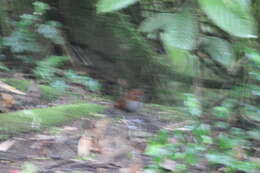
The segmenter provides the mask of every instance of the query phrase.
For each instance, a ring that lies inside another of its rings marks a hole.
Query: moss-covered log
[[[71,120],[74,120],[81,117],[88,116],[93,116],[104,109],[104,107],[99,105],[93,104],[86,104],[80,103],[82,104],[61,105],[61,106],[45,108],[20,111],[17,112],[5,113],[0,114],[0,139],[9,135],[36,130],[40,130],[48,127],[56,125],[60,125]]]

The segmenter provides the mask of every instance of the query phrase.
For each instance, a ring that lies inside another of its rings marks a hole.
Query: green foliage
[[[221,119],[228,120],[230,117],[230,110],[228,108],[221,106],[217,106],[219,107],[214,107],[212,111],[213,111],[213,115],[218,118]]]
[[[29,51],[32,52],[38,52],[40,51],[40,47],[36,41],[33,33],[19,31],[15,31],[9,36],[4,38],[4,43],[3,41],[4,46],[6,46],[10,47],[12,52],[15,53],[21,53]]]
[[[48,21],[44,23],[43,17],[50,8],[48,4],[38,1],[37,1],[33,3],[34,7],[34,12],[31,14],[22,14],[19,21],[14,22],[15,26],[13,27],[15,27],[12,33],[8,36],[3,38],[3,45],[9,47],[13,53],[19,54],[20,53],[31,53],[40,52],[41,50],[41,46],[42,46],[39,41],[42,37],[46,38],[52,41],[53,43],[58,44],[64,44],[64,40],[59,29],[60,25],[56,22],[52,21]]]
[[[59,91],[64,93],[69,87],[69,85],[67,85],[65,81],[61,80],[58,80],[54,81],[50,83],[51,87],[57,89],[55,90],[59,90]]]
[[[163,41],[163,43],[167,45],[167,47],[173,47],[182,49],[191,50],[195,48],[197,35],[198,35],[198,25],[197,21],[192,12],[191,8],[185,8],[180,12],[173,16],[172,21],[166,25],[164,27],[165,32],[161,34],[161,37]]]
[[[49,82],[53,80],[53,78],[57,75],[54,73],[56,73],[58,69],[56,68],[61,66],[65,63],[68,62],[69,58],[70,57],[64,56],[51,56],[41,61],[37,62],[37,65],[34,71],[35,75],[40,79],[44,80],[45,81],[49,81]]]
[[[246,38],[256,38],[256,28],[254,20],[251,14],[250,13],[250,1],[240,0],[229,1],[221,0],[199,0],[201,7],[208,16],[211,20],[212,19],[215,24],[232,35],[239,37]]]
[[[128,6],[133,4],[137,2],[137,0],[99,0],[97,4],[97,11],[100,13],[112,12],[113,11],[128,7]]]
[[[59,71],[58,67],[62,66],[64,63],[68,62],[69,58],[66,56],[52,56],[50,57],[38,62],[34,72],[37,77],[45,82],[49,82],[52,87],[52,88],[60,91],[64,91],[69,88],[67,84],[65,83],[77,83],[85,86],[88,90],[93,91],[99,91],[101,86],[100,86],[99,82],[87,76],[82,76],[77,74],[71,70],[65,72],[63,77],[58,77]],[[46,94],[51,96],[51,92],[50,94]],[[58,94],[54,94],[54,96],[56,95]]]
[[[44,85],[39,85],[40,90],[42,95],[42,99],[49,101],[57,99],[58,97],[59,96],[64,93],[64,90],[62,90],[58,88],[48,86]]]
[[[220,95],[217,101],[212,99],[210,103],[200,102],[204,99],[204,95],[210,97],[210,92],[206,91],[200,93],[200,99],[191,94],[186,94],[186,99],[184,103],[186,112],[197,121],[191,126],[186,126],[181,129],[176,129],[171,132],[162,132],[151,141],[147,147],[146,154],[150,155],[154,158],[154,162],[149,168],[149,172],[164,172],[162,164],[166,161],[171,160],[177,165],[172,172],[191,172],[194,167],[201,163],[208,163],[206,172],[217,170],[216,167],[220,168],[225,172],[235,172],[239,171],[250,172],[256,172],[260,169],[255,162],[249,159],[253,154],[254,150],[252,146],[259,138],[259,127],[253,130],[248,127],[244,128],[240,121],[259,125],[259,107],[257,103],[260,91],[258,84],[260,78],[259,69],[260,55],[257,49],[259,49],[259,43],[255,40],[242,40],[237,38],[256,38],[256,23],[251,13],[251,0],[236,0],[232,1],[220,0],[198,0],[200,8],[192,10],[185,5],[180,8],[173,5],[176,10],[172,13],[153,13],[140,24],[139,31],[147,33],[148,39],[160,39],[169,57],[171,57],[174,65],[174,70],[183,73],[196,75],[201,74],[208,77],[207,71],[199,67],[207,67],[210,72],[214,71],[214,78],[223,80],[223,76],[217,74],[224,68],[229,72],[237,75],[236,79],[229,79],[231,80],[238,81],[240,86],[223,92],[228,93],[227,98],[223,97],[221,92],[215,93]],[[155,11],[164,10],[168,8],[159,8],[157,3],[146,1],[145,6],[152,6]],[[206,105],[210,105],[210,109],[204,109]],[[241,41],[239,48],[235,46]],[[254,81],[250,84],[246,83],[251,80]],[[177,170],[178,165],[183,170]],[[208,17],[207,19],[203,14],[204,12]],[[158,5],[164,5],[163,2]],[[148,17],[144,15],[141,17]],[[198,55],[200,58],[198,62]]]
[[[145,153],[149,155],[153,158],[153,164],[147,167],[147,172],[151,171],[163,173],[165,168],[164,163],[171,161],[176,165],[183,165],[184,170],[180,171],[177,167],[170,169],[173,172],[193,172],[193,169],[203,163],[205,167],[205,171],[214,171],[217,166],[228,172],[232,172],[241,171],[251,173],[255,173],[260,167],[258,163],[249,159],[251,154],[252,139],[259,140],[259,129],[247,131],[243,129],[231,127],[229,124],[220,121],[210,124],[201,123],[199,118],[192,126],[186,126],[180,129],[176,128],[171,132],[162,131],[150,141]],[[219,106],[213,108],[212,112],[208,112],[217,117],[225,120],[230,117],[230,107],[227,103],[226,106]],[[198,100],[190,93],[187,98],[186,105],[189,109],[186,110],[190,115],[194,114],[194,107],[198,110]],[[220,128],[220,131],[216,130]],[[206,166],[205,163],[209,163]]]
[[[143,32],[154,32],[159,30],[160,29],[164,30],[164,31],[161,35],[161,37],[163,41],[167,48],[168,47],[177,48],[190,50],[194,48],[196,44],[196,38],[198,34],[198,26],[196,18],[193,16],[191,8],[183,8],[182,11],[176,14],[158,14],[148,18],[141,24],[140,29]]]
[[[40,24],[37,29],[38,34],[39,33],[46,38],[51,40],[52,41],[56,44],[60,44],[61,45],[65,44],[65,41],[61,34],[60,29],[59,31],[60,24],[54,21],[49,21],[44,24]]]
[[[85,87],[91,91],[99,91],[101,87],[99,82],[90,77],[86,76],[82,76],[77,74],[70,70],[65,73],[65,77],[66,77],[68,81],[75,83],[81,84],[85,86]]]
[[[203,49],[211,55],[211,57],[220,63],[228,67],[230,67],[235,61],[235,54],[232,45],[228,42],[222,39],[215,37],[207,37],[205,40],[203,45],[204,45]]]
[[[246,48],[245,51],[247,56],[252,63],[257,66],[260,66],[260,52],[257,51],[251,48]]]
[[[37,15],[44,15],[47,11],[48,9],[49,11],[50,7],[48,4],[38,1],[37,1],[33,3],[34,9],[34,14]]]
[[[193,96],[195,95],[189,94],[185,94],[187,98],[184,103],[184,104],[188,110],[191,115],[193,116],[197,116],[197,117],[201,115],[201,107],[200,103],[196,97]]]
[[[7,67],[1,62],[0,63],[0,71],[9,71],[11,70]]]
[[[147,18],[143,21],[139,27],[139,30],[142,32],[150,33],[155,32],[161,29],[164,29],[165,25],[169,25],[173,20],[174,16],[175,18],[176,16],[175,14],[167,13],[159,13]],[[161,22],[158,22],[159,21]]]

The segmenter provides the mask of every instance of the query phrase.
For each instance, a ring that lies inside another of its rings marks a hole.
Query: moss
[[[80,103],[82,104],[77,104],[63,105],[55,107],[46,108],[38,109],[27,110],[15,112],[7,113],[0,114],[0,134],[14,134],[22,132],[27,132],[33,130],[40,130],[44,128],[56,125],[64,124],[64,123],[81,117],[88,116],[93,116],[104,109],[104,107],[96,104],[86,104]]]
[[[49,86],[44,85],[40,85],[39,87],[41,91],[42,95],[42,99],[50,101],[53,100],[57,99],[58,97],[59,96],[64,93],[56,88],[53,88]]]

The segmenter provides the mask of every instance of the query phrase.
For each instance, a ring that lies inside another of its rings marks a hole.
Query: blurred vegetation
[[[94,104],[90,104],[78,103],[79,104],[64,105],[48,108],[36,109],[19,111],[10,113],[1,114],[1,123],[0,133],[1,131],[0,139],[2,139],[11,135],[17,134],[23,132],[35,131],[43,129],[50,127],[54,125],[61,125],[71,120],[86,116],[94,116],[105,108],[103,106]],[[9,125],[12,124],[12,126]]]
[[[100,0],[96,1],[84,0],[73,1],[53,0],[36,1],[32,0],[2,0],[0,4],[0,70],[7,73],[19,72],[30,74],[30,77],[52,88],[65,91],[70,83],[83,85],[88,91],[112,95],[120,94],[120,91],[132,88],[143,88],[146,92],[148,102],[158,103],[170,106],[178,106],[185,115],[193,119],[194,123],[181,128],[163,131],[151,140],[146,153],[154,158],[154,162],[147,168],[146,172],[164,172],[169,169],[173,172],[191,172],[200,165],[205,165],[201,169],[205,172],[217,171],[228,172],[257,172],[259,168],[259,152],[260,120],[259,116],[260,86],[260,14],[260,0],[146,0]],[[24,90],[26,85],[21,81],[19,89]],[[175,166],[174,169],[167,167],[167,162]],[[52,90],[41,88],[47,92]],[[56,95],[49,92],[50,96]]]

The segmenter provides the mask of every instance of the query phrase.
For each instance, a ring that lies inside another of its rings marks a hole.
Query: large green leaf
[[[171,22],[167,25],[164,26],[164,30],[165,32],[161,34],[162,39],[166,45],[167,44],[169,46],[178,48],[182,49],[191,50],[195,47],[196,43],[196,39],[198,32],[198,26],[196,18],[192,13],[190,8],[186,8],[181,12],[177,14],[172,17],[172,22]]]
[[[188,74],[186,75],[196,76],[199,63],[198,62],[198,58],[194,56],[191,55],[188,51],[188,50],[181,49],[170,46],[169,47],[166,43],[164,46],[165,46],[167,53],[173,65],[174,70],[179,73]]]
[[[113,11],[119,10],[133,4],[137,2],[139,0],[99,0],[97,4],[97,12],[100,13],[112,12]]]
[[[234,51],[232,45],[228,42],[222,39],[215,37],[207,37],[205,40],[205,45],[204,49],[211,55],[211,57],[220,63],[226,66],[230,66],[234,63],[235,59],[235,56]]]
[[[199,0],[200,5],[201,7],[208,16],[211,20],[212,19],[215,24],[230,34],[238,37],[247,38],[256,38],[256,29],[255,22],[251,14],[250,13],[250,1],[248,0]]]
[[[176,15],[174,14],[164,13],[160,13],[147,18],[142,22],[139,28],[140,31],[145,32],[151,32],[155,31],[159,29],[162,29],[165,25],[169,25],[173,20]]]

